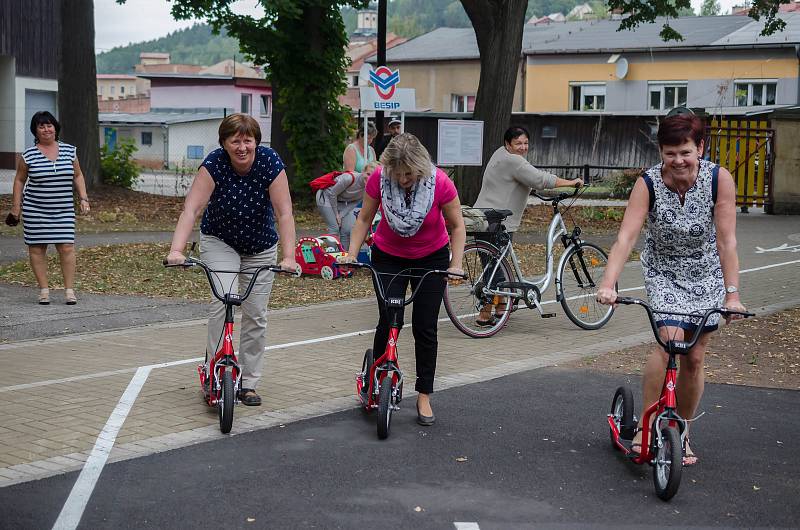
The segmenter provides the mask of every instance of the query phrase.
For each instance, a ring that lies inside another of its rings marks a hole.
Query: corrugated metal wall
[[[60,0],[1,0],[0,5],[0,54],[12,56],[16,59],[16,76],[52,79],[58,79],[58,73],[60,38]],[[82,28],[72,28],[74,32]]]

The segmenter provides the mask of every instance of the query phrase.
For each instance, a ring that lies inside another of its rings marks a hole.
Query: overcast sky
[[[95,47],[97,52],[106,51],[118,46],[123,46],[132,43],[156,39],[176,30],[188,27],[197,21],[174,21],[170,12],[171,4],[165,0],[128,0],[122,5],[117,4],[115,0],[95,0]],[[239,0],[234,3],[234,11],[252,14],[257,14],[257,0]]]
[[[170,3],[165,0],[129,0],[123,5],[118,5],[115,0],[95,0],[95,45],[98,52],[105,51],[117,46],[123,46],[130,43],[155,39],[166,35],[175,30],[191,26],[193,21],[174,21],[170,13]],[[236,10],[243,12],[256,13],[257,0],[238,0],[234,5]],[[732,5],[741,4],[742,0],[720,0],[723,13],[728,13]],[[703,0],[692,0],[692,7],[698,12]]]

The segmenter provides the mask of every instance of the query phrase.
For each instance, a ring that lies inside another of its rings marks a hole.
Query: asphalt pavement
[[[5,368],[0,375],[0,528],[50,528],[64,508],[82,528],[185,528],[211,525],[226,528],[347,528],[382,525],[401,528],[662,527],[797,527],[799,480],[797,392],[708,384],[701,407],[706,413],[693,428],[693,446],[701,462],[685,471],[680,491],[669,504],[655,498],[648,466],[635,467],[611,450],[605,419],[614,389],[628,378],[552,367],[569,360],[652,340],[641,312],[621,307],[605,328],[595,331],[578,330],[564,317],[542,320],[529,310],[515,313],[506,329],[490,340],[471,340],[460,334],[442,317],[435,403],[436,425],[428,429],[416,426],[411,385],[386,442],[376,440],[375,417],[356,409],[352,380],[375,323],[374,300],[361,300],[271,312],[262,408],[237,406],[233,434],[220,435],[215,413],[199,400],[195,370],[205,337],[204,320],[186,320],[205,316],[205,305],[135,297],[81,295],[78,306],[32,304],[31,288],[0,286],[0,360]],[[743,299],[748,307],[759,312],[800,305],[800,227],[797,218],[739,214],[737,224]],[[640,295],[642,275],[637,262],[624,269],[619,285]],[[411,334],[404,330],[401,341],[404,370],[414,374]],[[86,487],[77,474],[100,477]],[[640,382],[632,377],[631,384],[638,399]],[[559,308],[545,291],[546,307]]]
[[[677,495],[667,504],[654,495],[651,467],[631,464],[611,447],[606,418],[616,386],[628,383],[640,397],[638,378],[547,367],[433,394],[437,423],[431,428],[419,427],[414,420],[414,399],[406,399],[394,417],[388,441],[377,441],[375,416],[356,409],[106,466],[78,528],[402,528],[429,529],[458,528],[454,523],[472,523],[482,530],[520,528],[644,528],[648,527],[717,528],[797,528],[800,484],[800,419],[791,412],[797,404],[798,392],[708,384],[701,408],[708,412],[693,426],[693,446],[700,459],[697,465],[685,469]],[[72,473],[0,489],[1,528],[48,528],[53,525],[78,473]]]

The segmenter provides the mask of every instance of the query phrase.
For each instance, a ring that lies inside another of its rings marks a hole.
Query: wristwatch
[[[733,285],[730,285],[726,287],[726,293],[731,294],[739,292],[737,286]]]

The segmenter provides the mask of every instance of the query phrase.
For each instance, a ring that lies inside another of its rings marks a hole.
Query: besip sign
[[[385,66],[380,66],[375,70],[369,70],[369,81],[374,85],[370,87],[360,87],[361,110],[385,111],[415,111],[415,90],[399,88],[397,86],[400,80],[399,70],[391,70]]]

